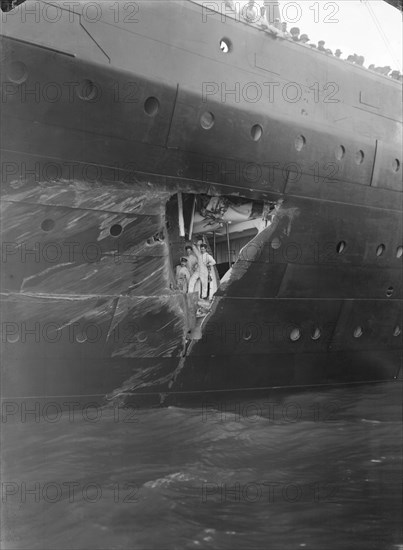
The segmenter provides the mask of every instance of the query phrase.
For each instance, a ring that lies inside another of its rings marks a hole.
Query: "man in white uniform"
[[[197,258],[193,252],[192,247],[191,245],[186,245],[185,249],[186,253],[187,263],[187,267],[190,273],[191,276],[197,268],[198,261]]]
[[[209,280],[211,268],[217,263],[212,256],[207,253],[207,249],[206,245],[202,243],[199,250],[195,245],[192,246],[193,252],[197,259],[197,267],[191,277],[189,283],[189,292],[193,292],[194,287],[197,279],[200,279],[201,289],[201,298],[205,299],[209,299]]]
[[[212,266],[216,265],[216,261],[214,259],[207,251],[207,247],[205,244],[201,244],[200,249],[201,263],[203,267],[200,271],[200,277],[202,289],[201,291],[203,299],[209,299],[209,281],[212,279],[210,274]]]

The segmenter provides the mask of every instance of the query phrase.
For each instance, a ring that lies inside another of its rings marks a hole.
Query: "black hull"
[[[216,112],[214,135],[199,128],[199,117],[207,108],[198,89],[167,70],[161,77],[114,62],[112,52],[108,63],[98,51],[80,58],[62,33],[60,50],[27,38],[15,23],[15,36],[4,38],[5,74],[3,83],[2,140],[3,277],[2,282],[3,401],[37,401],[151,404],[196,403],[219,396],[254,395],[276,387],[298,387],[392,380],[402,376],[401,186],[399,112],[395,102],[402,92],[399,84],[313,52],[302,52],[300,46],[267,38],[289,68],[297,55],[320,82],[333,71],[341,86],[344,107],[312,103],[312,118],[300,115],[300,105],[279,103],[270,110],[254,104],[232,105],[209,97],[208,108]],[[236,261],[230,280],[216,292],[211,312],[202,324],[201,339],[187,340],[192,323],[188,301],[172,289],[172,263],[183,244],[172,221],[167,231],[167,203],[178,192],[192,194],[237,195],[256,200],[282,202],[273,224],[253,239]],[[200,81],[215,79],[225,67],[225,78],[267,79],[268,67],[262,69],[256,59],[251,77],[242,57],[233,65],[224,66],[219,53],[213,64],[207,53],[200,57]],[[377,109],[367,103],[351,104],[351,70],[363,92],[370,85],[384,88],[384,104]],[[271,129],[258,144],[249,138],[250,124],[258,122]],[[330,123],[329,110],[335,115],[354,113],[354,122]],[[190,48],[181,52],[184,67],[195,56]],[[139,33],[132,39],[138,44],[153,41]],[[151,97],[160,101],[157,114],[146,100]],[[334,158],[342,142],[345,154],[341,160]],[[189,21],[200,7],[190,3]],[[234,42],[243,29],[232,28]],[[251,33],[260,39],[262,31],[247,30]],[[356,154],[363,149],[365,163]],[[176,59],[175,70],[180,72],[180,60]]]

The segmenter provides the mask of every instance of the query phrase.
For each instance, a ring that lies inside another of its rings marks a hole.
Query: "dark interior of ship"
[[[170,244],[171,260],[173,266],[177,265],[184,254],[185,246],[192,242],[197,243],[204,242],[215,259],[218,278],[222,279],[237,260],[242,250],[260,231],[271,223],[271,214],[274,209],[274,203],[265,203],[235,196],[214,196],[179,193],[173,196],[167,204],[166,214],[167,218],[166,226]]]

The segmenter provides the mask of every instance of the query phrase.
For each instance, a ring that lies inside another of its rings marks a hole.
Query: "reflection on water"
[[[221,410],[173,408],[137,411],[111,409],[78,411],[72,410],[60,417],[47,410],[30,422],[12,421],[11,415],[3,419],[2,429],[3,457],[2,493],[3,507],[3,548],[24,549],[190,549],[195,548],[228,549],[376,549],[403,549],[401,533],[401,422],[402,384],[398,382],[282,396],[271,395],[269,400],[221,405]]]

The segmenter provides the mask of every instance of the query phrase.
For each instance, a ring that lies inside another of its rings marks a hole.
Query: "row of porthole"
[[[81,82],[80,86],[76,88],[78,97],[85,101],[89,101],[97,99],[99,94],[97,85],[89,79],[86,79]],[[20,62],[13,62],[8,70],[8,76],[11,81],[17,84],[21,84],[27,79],[28,71],[24,63]],[[158,114],[160,107],[160,102],[155,96],[149,96],[144,103],[144,112],[152,118]],[[200,123],[203,129],[209,130],[214,126],[215,118],[213,113],[206,111],[200,116]],[[261,138],[263,134],[263,127],[259,124],[254,124],[251,129],[251,137],[253,141],[258,142]],[[306,144],[306,137],[300,134],[295,140],[295,149],[300,152]],[[346,151],[345,146],[341,145],[336,148],[335,155],[336,159],[340,161],[344,158]],[[358,166],[364,162],[365,154],[360,150],[355,153],[355,161]],[[400,163],[399,159],[394,159],[392,163],[392,169],[397,173],[400,168]]]
[[[222,38],[220,41],[220,48],[223,53],[229,53],[233,50],[232,42],[227,38]],[[345,154],[345,147],[342,145],[340,145],[335,152],[336,159],[340,161],[344,158]],[[356,153],[355,158],[355,162],[358,164],[362,164],[365,156],[363,151],[361,150]],[[394,159],[392,165],[393,171],[398,172],[400,168],[400,163],[399,159]],[[258,139],[254,139],[257,142],[260,137]],[[263,129],[260,127],[261,131]],[[251,138],[253,139],[253,134]],[[253,132],[253,126],[252,131]]]
[[[215,115],[210,111],[205,111],[200,117],[200,124],[203,129],[210,130],[215,125]],[[263,135],[263,128],[260,124],[256,124],[251,127],[250,133],[252,141],[258,142]],[[299,134],[295,139],[294,145],[296,150],[299,152],[305,147],[307,141],[305,136]],[[343,145],[339,145],[335,151],[335,157],[339,162],[345,157],[346,151],[345,147]],[[354,160],[357,165],[363,164],[365,157],[364,151],[358,150],[355,154]],[[400,168],[400,163],[399,159],[394,159],[392,162],[392,167],[393,171],[398,172]]]
[[[41,229],[46,232],[51,231],[55,226],[55,221],[49,218],[44,220],[41,224]],[[122,225],[118,224],[113,224],[110,229],[110,235],[114,237],[118,237],[123,231]],[[345,241],[341,241],[337,244],[336,249],[338,254],[341,254],[345,251],[347,244]],[[377,247],[376,251],[376,255],[379,257],[383,255],[386,250],[386,246],[382,244]],[[403,246],[399,246],[396,250],[396,256],[399,260],[403,255]],[[278,246],[276,240],[273,240],[272,245],[273,248],[277,248],[282,245],[278,240]]]
[[[295,328],[290,332],[289,337],[291,341],[295,342],[299,341],[302,337],[302,332],[300,328]],[[364,330],[362,326],[356,326],[353,332],[352,336],[357,339],[364,335]],[[320,328],[316,327],[311,334],[311,339],[315,341],[319,340],[322,336],[322,332]],[[393,331],[393,337],[397,337],[401,335],[401,328],[397,324]]]
[[[340,241],[337,245],[336,249],[338,254],[342,254],[345,250],[348,244],[344,241]],[[383,244],[381,244],[377,247],[376,252],[376,256],[379,257],[383,256],[386,250],[386,246]],[[403,255],[403,246],[399,246],[396,250],[396,258],[400,259]]]
[[[302,337],[302,331],[298,328],[294,328],[291,332],[289,336],[290,340],[294,342],[299,341]],[[321,329],[318,327],[311,332],[311,338],[314,342],[320,340],[322,333]],[[357,326],[353,332],[353,337],[357,339],[364,335],[364,330],[362,326]],[[144,342],[147,340],[147,336],[145,332],[141,332],[137,337],[139,342]],[[393,337],[397,337],[401,335],[401,329],[398,324],[393,331]],[[84,343],[87,339],[86,335],[77,335],[76,340],[79,343]],[[244,340],[248,340],[248,337],[244,337]]]
[[[78,94],[81,99],[86,100],[90,100],[96,98],[96,86],[91,80],[86,80],[82,82],[81,90]],[[144,110],[146,114],[152,117],[156,116],[159,112],[160,106],[159,100],[153,96],[149,96],[144,103]],[[207,111],[200,116],[200,123],[203,129],[209,130],[214,126],[215,120],[214,113]],[[263,135],[263,128],[260,124],[256,124],[251,127],[251,137],[253,141],[258,142]],[[295,149],[299,152],[306,146],[306,138],[302,135],[298,135],[295,140]],[[335,158],[340,161],[345,157],[346,150],[344,146],[340,144],[335,151]],[[355,153],[355,161],[357,165],[363,164],[365,157],[364,151],[360,150]],[[392,169],[397,173],[400,168],[400,163],[399,159],[394,159],[392,163]]]
[[[118,237],[123,231],[123,227],[119,224],[115,224],[110,227],[110,235],[113,237]],[[42,222],[41,226],[42,230],[47,232],[54,228],[55,224],[54,220],[50,219],[46,219]],[[341,241],[337,246],[337,251],[340,255],[345,249],[346,245],[345,241]],[[377,256],[381,256],[386,249],[385,245],[380,245],[377,249]],[[397,247],[396,256],[397,258],[401,258],[403,255],[403,246]],[[386,297],[391,298],[394,292],[394,287],[389,287],[386,292]],[[148,244],[150,244],[156,240],[154,236],[154,239],[148,239]]]
[[[289,339],[293,342],[298,342],[302,337],[302,331],[298,328],[294,328],[289,335]],[[77,334],[75,338],[77,343],[83,344],[89,340],[92,344],[95,340],[93,339],[89,339],[88,335],[84,333],[79,333],[81,334]],[[311,338],[314,342],[320,340],[322,333],[321,329],[318,327],[311,332]],[[352,334],[354,338],[358,339],[364,335],[364,330],[362,326],[357,326],[354,330]],[[141,343],[147,342],[147,336],[146,332],[142,331],[136,336],[136,340]],[[19,335],[11,335],[7,340],[8,343],[17,343],[20,339]],[[398,324],[393,331],[393,337],[397,337],[401,335],[401,329]],[[245,336],[244,339],[246,341],[250,339],[250,336]]]
[[[90,101],[98,98],[98,88],[92,80],[85,79],[77,89],[77,94],[79,98],[86,101]],[[19,62],[15,62],[14,72],[10,72],[9,77],[11,81],[19,84],[25,81],[27,76],[27,71],[25,65]],[[144,110],[146,114],[152,117],[156,116],[159,112],[160,106],[159,100],[153,96],[149,96],[144,103]],[[201,115],[200,122],[202,127],[207,130],[211,129],[214,126],[215,118],[212,112],[206,112]],[[263,127],[259,124],[254,124],[251,129],[251,139],[256,142],[260,140],[263,134]],[[295,140],[295,147],[297,151],[301,151],[306,144],[306,139],[303,135],[299,135]],[[346,151],[344,145],[339,145],[335,152],[336,159],[340,161],[344,158]],[[364,162],[365,155],[363,151],[359,150],[355,155],[355,161],[358,166]],[[400,168],[400,163],[399,159],[393,159],[392,169],[397,173]]]
[[[97,95],[97,89],[95,84],[89,80],[85,80],[82,84],[80,93],[78,92],[79,97],[84,100],[89,100],[94,99]],[[160,106],[159,100],[155,97],[151,96],[144,101],[144,110],[147,115],[154,117],[159,112]],[[200,125],[206,130],[211,129],[214,125],[215,121],[215,117],[213,113],[206,111],[200,116]],[[263,134],[263,128],[260,124],[256,124],[251,127],[251,137],[253,141],[258,142],[261,138]],[[306,146],[306,138],[302,135],[298,135],[295,140],[295,150],[300,151]],[[340,161],[344,158],[346,151],[344,146],[340,144],[335,151],[335,158]],[[357,165],[364,163],[365,155],[361,149],[355,153],[355,161]],[[393,171],[398,172],[400,168],[400,163],[399,159],[394,159],[392,165]]]
[[[340,256],[346,249],[347,245],[346,241],[340,241],[336,246],[336,251]],[[386,250],[386,246],[384,244],[380,244],[376,250],[376,257],[380,257],[384,254]],[[277,249],[281,247],[281,241],[276,236],[271,243],[272,249]],[[403,246],[399,246],[396,250],[396,258],[400,259],[403,255]]]
[[[96,83],[88,79],[84,79],[79,85],[75,87],[75,92],[80,99],[86,101],[92,101],[100,98],[100,89]],[[26,81],[28,77],[28,67],[22,62],[18,61],[14,61],[7,67],[7,75],[9,80],[14,83],[19,85]],[[159,112],[160,106],[159,100],[153,96],[149,96],[144,103],[144,110],[147,115],[154,116]],[[49,86],[49,92],[52,86],[57,93],[61,92],[56,83],[50,83]]]
[[[78,92],[77,93],[79,98],[83,100],[88,101],[93,100],[98,98],[98,89],[95,83],[89,80],[86,80],[82,82]],[[160,103],[158,99],[154,96],[150,96],[145,100],[143,105],[144,111],[147,115],[151,117],[155,117],[158,113],[160,108]]]

